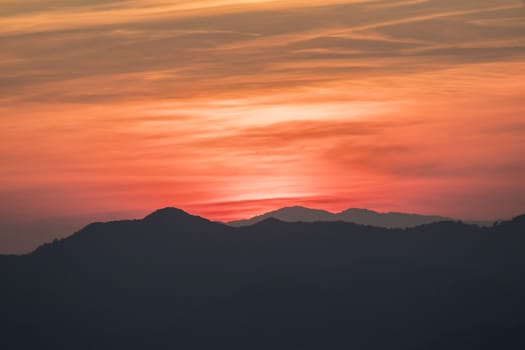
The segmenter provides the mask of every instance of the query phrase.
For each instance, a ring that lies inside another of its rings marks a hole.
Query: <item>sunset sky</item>
[[[240,219],[288,205],[302,205],[336,211],[352,207],[443,215],[467,220],[508,218],[525,212],[525,2],[518,0],[274,0],[0,0],[0,253],[26,251],[51,238],[68,234],[93,220],[140,217],[158,207],[173,206],[216,220]]]

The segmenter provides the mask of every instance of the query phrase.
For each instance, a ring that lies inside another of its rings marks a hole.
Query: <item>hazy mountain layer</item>
[[[341,221],[372,226],[390,228],[406,228],[436,222],[453,220],[449,218],[438,216],[429,216],[413,214],[389,212],[390,213],[380,213],[365,209],[359,209],[353,208],[337,213],[333,213],[323,210],[312,209],[298,206],[282,208],[250,219],[230,222],[228,224],[236,227],[252,225],[268,218],[274,218],[288,222],[307,222],[330,221]]]

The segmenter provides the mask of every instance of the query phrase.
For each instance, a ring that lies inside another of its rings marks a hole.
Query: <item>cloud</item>
[[[429,212],[457,217],[508,216],[525,208],[525,202],[515,194],[523,191],[523,127],[525,79],[525,48],[522,4],[518,0],[337,1],[177,1],[151,0],[95,1],[2,1],[0,25],[0,118],[1,208],[7,216],[26,211],[50,215],[65,209],[73,212],[125,210],[177,205],[226,218],[239,218],[259,207],[296,202],[338,209],[350,206]],[[507,199],[503,207],[495,201]]]
[[[395,74],[442,68],[452,64],[503,61],[523,56],[522,27],[504,25],[517,4],[513,1],[496,2],[487,0],[474,6],[459,2],[438,1],[389,3],[365,2],[333,2],[318,6],[256,4],[236,7],[232,12],[213,7],[197,12],[182,10],[190,4],[185,2],[169,5],[160,1],[123,2],[119,4],[95,4],[78,1],[65,6],[65,2],[55,2],[54,10],[8,16],[0,33],[2,45],[10,55],[0,62],[4,74],[0,81],[1,94],[12,99],[73,102],[105,101],[126,96],[133,99],[140,95],[172,97],[203,92],[207,94],[227,89],[234,93],[256,87],[273,88],[283,85],[296,86],[334,80],[339,76],[345,79],[369,75]],[[94,92],[88,82],[96,80],[96,86],[113,86],[115,80],[127,80],[125,92],[115,94]],[[12,31],[9,22],[17,23],[21,32]],[[488,16],[495,20],[489,25],[483,22]],[[412,60],[426,63],[408,65]],[[157,71],[165,73],[151,79]],[[191,5],[202,9],[204,3]],[[61,20],[54,20],[52,16],[60,16]],[[229,2],[221,2],[228,9]],[[70,89],[76,83],[79,89]]]

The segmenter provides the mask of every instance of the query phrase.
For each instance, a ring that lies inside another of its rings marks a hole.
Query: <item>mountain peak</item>
[[[144,218],[143,221],[147,222],[168,223],[175,223],[179,224],[190,223],[210,223],[210,221],[202,217],[195,215],[190,214],[183,210],[173,207],[167,207],[155,211]]]
[[[180,228],[183,227],[198,227],[194,225],[208,225],[213,223],[207,219],[200,216],[190,214],[183,210],[173,207],[165,207],[167,208],[160,209],[146,216],[142,221],[153,225],[168,227],[173,225]]]
[[[264,220],[271,218],[286,222],[302,222],[329,221],[333,214],[327,211],[318,209],[313,209],[301,206],[288,206],[290,207],[285,207],[260,215],[254,217],[250,219],[229,222],[229,225],[234,226],[249,226]]]
[[[189,214],[183,210],[173,207],[167,207],[165,208],[159,209],[148,215],[143,219],[147,220],[168,219],[178,218],[191,217],[193,216]]]

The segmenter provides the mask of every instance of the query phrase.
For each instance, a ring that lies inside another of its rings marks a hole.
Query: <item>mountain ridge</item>
[[[338,224],[348,228],[355,228],[366,229],[366,227],[390,230],[411,230],[424,229],[430,227],[444,227],[451,224],[482,226],[438,216],[426,216],[415,214],[398,213],[394,212],[380,213],[368,209],[356,208],[351,208],[334,214],[328,211],[319,209],[312,209],[300,206],[293,206],[284,208],[254,217],[258,219],[245,225],[236,225],[210,220],[198,215],[194,215],[175,207],[167,207],[155,210],[141,219],[134,219],[92,223],[66,237],[42,244],[30,253],[18,255],[12,254],[0,254],[1,258],[40,254],[53,248],[72,241],[78,241],[79,245],[84,240],[89,240],[94,235],[100,235],[102,231],[115,236],[115,232],[124,231],[129,227],[135,226],[136,234],[141,233],[145,234],[144,238],[156,238],[148,236],[146,227],[154,228],[150,231],[157,234],[170,235],[182,234],[184,235],[210,231],[232,233],[236,229],[250,228],[259,229],[271,228],[291,224]],[[404,217],[413,217],[420,219],[420,223],[409,226],[384,225],[384,223],[377,224],[373,221],[363,222],[356,222],[348,219],[343,216],[356,213],[368,215],[374,220],[379,214],[385,217],[400,214]],[[274,216],[275,212],[280,214],[283,210],[304,216],[305,210],[325,219],[308,221],[298,219],[294,220]],[[513,227],[517,225],[525,224],[525,214],[506,221],[497,222],[499,226]],[[120,237],[124,240],[129,237]],[[240,221],[244,223],[249,220]]]
[[[334,213],[324,210],[311,208],[300,206],[293,206],[289,207],[285,207],[255,216],[250,219],[231,221],[226,224],[236,227],[248,226],[267,218],[272,217],[288,222],[305,222],[328,221],[341,221],[386,228],[402,228],[413,227],[428,223],[443,221],[455,221],[455,219],[441,216],[423,215],[410,213],[392,212],[377,212],[372,210],[361,208],[351,208],[338,212]]]
[[[525,270],[525,215],[488,227],[481,227],[456,221],[438,222],[405,229],[374,227],[339,221],[321,222],[285,222],[270,218],[248,227],[233,227],[201,218],[176,209],[165,208],[139,219],[90,224],[67,238],[49,243],[30,254],[18,256],[0,256],[0,298],[2,343],[8,349],[126,349],[163,348],[216,349],[218,344],[227,349],[354,349],[366,344],[367,349],[445,349],[459,350],[524,349],[523,331],[525,325],[525,280],[522,275]]]

